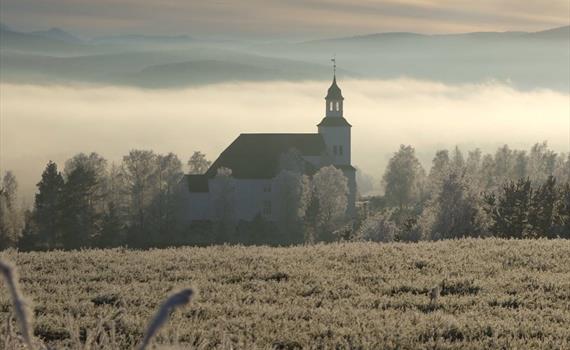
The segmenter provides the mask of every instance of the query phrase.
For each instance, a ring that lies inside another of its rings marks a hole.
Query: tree
[[[458,238],[468,236],[479,236],[485,232],[482,217],[480,210],[480,200],[476,193],[470,188],[468,178],[465,171],[452,171],[443,180],[436,196],[429,202],[428,207],[424,212],[433,214],[433,220],[426,233],[433,239],[441,239]]]
[[[17,182],[15,177],[11,171],[7,171],[4,175],[0,189],[0,250],[9,247],[15,246],[21,234],[23,226],[21,213],[16,203],[17,201]]]
[[[389,204],[397,206],[401,209],[406,208],[419,201],[422,196],[425,173],[419,161],[416,157],[414,147],[401,145],[399,150],[390,160],[382,181],[385,183],[385,195],[386,199]]]
[[[150,227],[149,226],[149,207],[158,192],[157,167],[158,167],[157,156],[154,152],[143,150],[131,150],[128,155],[123,157],[122,172],[122,179],[127,193],[130,198],[129,205],[128,224],[129,228],[128,239],[128,243],[137,246],[142,246],[148,243]]]
[[[532,194],[528,217],[530,227],[527,236],[534,237],[548,237],[553,238],[552,231],[555,218],[555,208],[558,198],[558,190],[556,186],[556,180],[553,176],[549,176],[546,181],[535,189]]]
[[[96,245],[101,248],[106,248],[115,247],[121,244],[124,240],[123,233],[125,228],[120,216],[119,211],[114,203],[115,202],[109,202],[108,207],[102,218],[101,230],[100,234],[97,238]]]
[[[31,217],[33,224],[27,226],[35,227],[36,232],[29,232],[36,237],[36,243],[34,247],[41,247],[50,248],[61,247],[61,208],[62,192],[64,184],[64,180],[55,163],[50,161],[43,172],[41,181],[37,184],[38,192],[35,196],[34,210]]]
[[[458,146],[457,145],[454,149],[452,158],[451,159],[451,166],[454,171],[462,171],[465,167],[465,161],[462,153]]]
[[[438,150],[432,162],[432,166],[429,173],[428,178],[428,189],[429,193],[433,195],[439,189],[444,178],[449,172],[451,167],[451,164],[449,156],[449,152],[446,150]]]
[[[570,239],[570,181],[560,186],[559,190],[558,199],[555,205],[555,211],[553,233],[558,236],[565,238]]]
[[[526,238],[529,227],[529,222],[528,215],[533,191],[530,179],[521,179],[516,182],[513,181],[506,183],[498,194],[493,193],[489,193],[484,196],[486,205],[485,210],[491,218],[490,232],[496,237],[509,238]]]
[[[180,187],[180,182],[183,176],[182,163],[175,154],[171,153],[165,155],[157,155],[157,161],[156,175],[157,179],[158,191],[151,205],[151,223],[152,227],[151,234],[151,243],[154,247],[158,244],[171,243],[175,241],[177,231],[176,212]]]
[[[189,174],[204,174],[209,168],[212,162],[206,159],[206,155],[199,151],[195,151],[188,161],[187,164],[189,168]]]
[[[102,220],[106,210],[109,193],[109,181],[107,169],[107,161],[95,152],[88,155],[80,153],[66,161],[64,172],[65,176],[65,181],[62,194],[62,212],[66,214],[62,216],[62,234],[65,247],[70,249],[84,247],[88,247],[97,242],[101,234]]]
[[[322,167],[312,178],[313,190],[313,195],[318,203],[317,226],[318,234],[322,240],[331,240],[333,231],[339,227],[345,217],[348,201],[349,188],[348,187],[348,180],[340,170],[333,166]]]
[[[540,143],[542,144],[537,143],[530,150],[528,162],[528,173],[530,180],[534,183],[543,183],[549,176],[553,175],[555,169],[557,154],[550,150],[549,151],[547,142]]]
[[[96,207],[97,189],[99,185],[97,175],[93,169],[88,167],[88,165],[80,163],[67,174],[62,193],[61,200],[61,211],[63,214],[61,219],[62,241],[66,249],[75,249],[90,246],[100,233],[100,220],[102,216]]]
[[[275,179],[276,194],[278,199],[278,204],[277,219],[279,226],[284,243],[303,243],[303,235],[302,224],[310,201],[311,189],[309,178],[303,174],[289,170],[282,170]]]

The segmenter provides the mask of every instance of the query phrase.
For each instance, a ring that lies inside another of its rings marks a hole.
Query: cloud
[[[117,161],[131,149],[151,149],[157,152],[175,152],[184,162],[195,149],[204,152],[213,159],[241,133],[316,132],[316,125],[324,115],[324,95],[330,82],[312,82],[298,83],[276,82],[272,83],[241,83],[214,85],[181,90],[142,90],[131,88],[80,86],[62,86],[0,85],[0,169],[14,169],[25,191],[30,194],[47,161],[51,159],[60,163],[78,152],[98,152],[110,160]],[[411,144],[415,146],[423,162],[428,165],[436,149],[459,146],[465,150],[480,147],[488,152],[505,143],[517,148],[529,148],[533,143],[545,140],[558,152],[567,152],[569,148],[569,95],[548,90],[522,92],[498,83],[455,85],[405,79],[385,81],[371,81],[353,80],[341,82],[345,100],[345,115],[353,127],[353,163],[372,174],[381,174],[391,154],[402,144]]]
[[[15,26],[35,28],[57,26],[69,27],[86,35],[141,32],[170,34],[181,33],[201,35],[252,36],[307,36],[318,37],[389,31],[450,32],[508,30],[538,30],[569,24],[570,3],[566,0],[551,0],[547,2],[539,0],[369,0],[350,1],[332,0],[297,0],[199,1],[165,0],[160,2],[147,0],[2,0],[2,11],[1,20]]]

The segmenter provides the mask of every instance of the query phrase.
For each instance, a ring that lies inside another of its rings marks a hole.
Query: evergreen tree
[[[526,236],[535,237],[552,237],[552,229],[555,213],[555,206],[557,202],[558,192],[556,185],[556,179],[550,175],[547,180],[533,191],[529,211],[529,232]]]
[[[560,186],[559,189],[558,199],[555,205],[554,225],[553,230],[553,234],[562,238],[570,239],[570,182],[567,182]]]
[[[36,237],[35,241],[34,248],[52,248],[61,247],[61,217],[62,219],[61,208],[62,192],[64,184],[64,180],[60,172],[58,172],[56,164],[50,161],[43,172],[41,181],[37,185],[38,191],[35,196],[34,209],[30,220],[34,221],[26,226],[34,231],[27,233]]]
[[[85,247],[89,247],[97,238],[100,233],[100,219],[102,215],[98,212],[92,199],[93,198],[98,186],[97,176],[93,169],[87,168],[84,164],[80,164],[68,173],[67,178],[64,184],[61,199],[61,210],[64,214],[61,219],[62,241],[66,249],[75,249]]]
[[[491,233],[496,237],[511,238],[526,238],[529,231],[529,220],[528,216],[533,192],[530,179],[522,179],[516,182],[509,182],[503,186],[498,195],[493,193],[485,195],[486,210],[492,220],[490,228]]]

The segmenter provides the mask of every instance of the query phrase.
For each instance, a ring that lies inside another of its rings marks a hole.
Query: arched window
[[[336,111],[340,111],[340,103],[338,100],[336,103]]]
[[[333,103],[331,100],[329,108],[331,112],[332,110],[333,112]]]

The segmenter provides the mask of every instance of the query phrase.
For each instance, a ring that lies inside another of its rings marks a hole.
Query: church
[[[184,182],[187,186],[185,216],[188,221],[205,221],[214,220],[213,189],[216,185],[218,168],[230,168],[233,187],[233,198],[235,205],[233,215],[236,220],[250,221],[260,214],[268,221],[275,221],[279,204],[275,189],[275,179],[280,171],[280,161],[285,153],[293,151],[300,156],[305,174],[310,176],[324,166],[333,165],[342,171],[347,179],[349,189],[347,215],[355,216],[356,186],[355,169],[351,164],[351,125],[344,116],[344,99],[340,87],[338,86],[335,73],[325,99],[325,116],[317,126],[317,133],[285,133],[274,134],[250,133],[240,134],[220,155],[212,164],[205,174],[197,175],[186,175]]]

